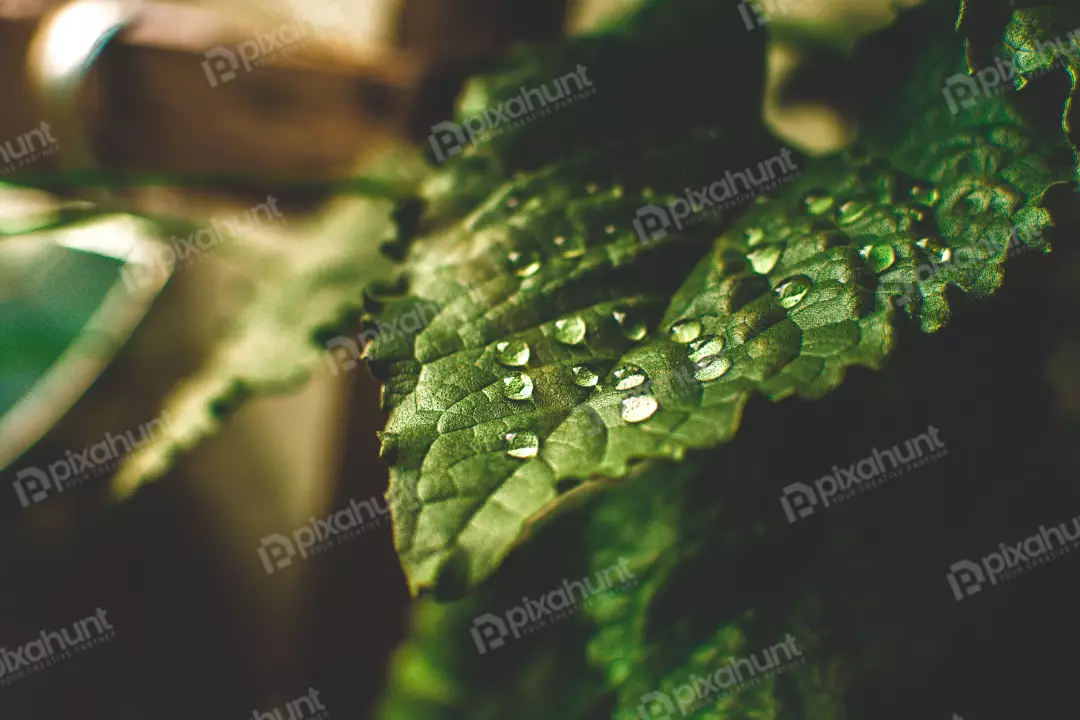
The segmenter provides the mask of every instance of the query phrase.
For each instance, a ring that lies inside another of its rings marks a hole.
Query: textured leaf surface
[[[412,347],[412,356],[377,352],[377,371],[389,376],[388,404],[395,407],[383,443],[392,460],[392,490],[414,492],[421,504],[395,512],[396,541],[414,591],[441,584],[449,590],[477,582],[490,574],[536,516],[576,481],[601,476],[622,478],[639,459],[682,459],[687,449],[709,447],[732,438],[750,395],[819,397],[838,386],[848,366],[880,367],[895,344],[898,328],[910,322],[934,332],[950,319],[950,292],[986,297],[1002,283],[1004,261],[1024,248],[1045,250],[1049,213],[1038,205],[1045,190],[1075,173],[1061,137],[1038,134],[998,95],[953,114],[941,95],[946,77],[964,69],[956,43],[946,62],[924,63],[903,88],[890,88],[891,101],[861,135],[861,151],[800,163],[798,176],[763,202],[753,202],[692,271],[678,251],[688,243],[680,232],[643,245],[633,231],[634,208],[671,199],[623,184],[590,190],[588,170],[603,166],[602,156],[561,176],[557,168],[506,186],[463,223],[418,241],[411,257],[413,293],[444,307]],[[719,161],[703,155],[695,165],[714,180],[757,164],[732,152]],[[580,343],[560,342],[560,327],[585,327]],[[711,234],[708,218],[685,235]],[[672,274],[688,276],[672,295]],[[593,374],[598,382],[587,388],[575,381]],[[696,175],[685,186],[701,187]]]

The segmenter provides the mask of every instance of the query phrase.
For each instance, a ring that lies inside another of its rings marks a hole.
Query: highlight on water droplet
[[[627,390],[641,385],[647,380],[647,376],[644,370],[637,366],[633,365],[625,365],[615,369],[611,374],[615,381],[617,390]]]
[[[889,243],[885,242],[868,245],[860,249],[860,253],[866,261],[871,272],[876,274],[884,272],[894,265],[896,258],[895,248]]]
[[[525,341],[519,340],[512,340],[508,341],[503,341],[496,344],[496,358],[502,364],[513,367],[519,367],[527,364],[531,353],[529,345]]]
[[[765,238],[765,232],[763,228],[759,227],[750,227],[745,232],[745,241],[749,247],[754,247],[761,243]]]
[[[506,454],[514,458],[525,459],[534,457],[537,455],[539,447],[539,439],[535,433],[528,431],[508,432],[504,438],[507,444]]]
[[[910,196],[913,201],[917,203],[933,207],[940,199],[940,192],[932,185],[921,183],[914,183],[910,189]]]
[[[516,276],[524,278],[529,277],[536,273],[541,267],[540,255],[534,251],[528,250],[526,251],[512,251],[508,253],[507,258],[509,264],[512,271]]]
[[[686,344],[695,340],[701,335],[703,328],[702,323],[694,319],[688,319],[679,321],[670,327],[669,334],[673,341],[680,344]]]
[[[553,243],[556,247],[558,253],[564,258],[572,258],[581,256],[586,252],[587,247],[583,238],[577,235],[563,236],[561,235],[554,238]]]
[[[840,205],[837,214],[837,224],[841,226],[845,226],[853,224],[866,215],[870,208],[869,203],[853,200],[849,200]]]
[[[777,245],[768,245],[757,249],[747,255],[747,258],[756,273],[761,274],[768,274],[775,268],[782,253],[781,247]]]
[[[934,261],[942,264],[951,262],[952,258],[952,250],[934,238],[927,237],[917,241],[916,245],[923,249],[931,258]]]
[[[621,403],[621,415],[624,421],[631,423],[639,423],[644,421],[651,417],[658,410],[659,405],[656,399],[651,395],[635,395],[623,399]]]
[[[613,310],[612,316],[620,326],[623,336],[632,341],[638,341],[645,337],[647,333],[647,328],[644,321],[635,310],[627,308]]]
[[[577,345],[582,343],[585,339],[587,328],[585,321],[579,316],[572,316],[554,321],[554,336],[557,341],[563,344],[570,345]]]
[[[814,190],[805,194],[802,199],[802,203],[803,207],[808,214],[815,216],[820,216],[829,212],[835,206],[835,198],[823,190]]]
[[[731,360],[726,357],[713,355],[705,357],[695,363],[694,378],[701,382],[707,382],[715,380],[721,377],[729,370],[732,365]]]
[[[533,382],[531,377],[525,373],[518,372],[504,377],[502,381],[502,390],[503,394],[507,399],[514,400],[527,400],[532,396],[533,390]]]
[[[598,384],[599,376],[596,372],[586,365],[576,365],[571,370],[572,381],[579,387],[594,387]]]
[[[804,275],[796,275],[781,282],[775,289],[777,296],[782,307],[786,309],[791,309],[801,301],[809,291],[812,285],[812,281]]]
[[[689,344],[688,355],[688,359],[692,362],[696,363],[703,359],[719,354],[723,350],[725,343],[724,338],[716,335],[708,335],[694,341]]]

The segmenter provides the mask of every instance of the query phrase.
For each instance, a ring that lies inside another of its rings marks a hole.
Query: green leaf
[[[179,385],[166,400],[163,412],[170,418],[170,437],[131,455],[114,480],[114,491],[123,496],[168,470],[179,453],[187,451],[220,428],[224,418],[252,395],[286,392],[305,382],[314,368],[324,367],[330,349],[325,341],[358,316],[364,308],[364,292],[379,283],[392,283],[399,269],[381,250],[380,242],[393,238],[389,199],[344,198],[328,211],[327,219],[310,228],[312,237],[301,237],[281,249],[281,255],[260,256],[249,269],[256,278],[254,296],[197,374]],[[416,159],[399,153],[388,155],[372,172],[415,183]]]
[[[710,447],[734,437],[745,403],[754,392],[776,400],[795,395],[815,399],[837,387],[849,366],[878,368],[886,361],[904,325],[934,332],[949,322],[952,293],[985,298],[1001,285],[1005,260],[1026,249],[1046,252],[1050,213],[1039,205],[1045,191],[1076,172],[1062,137],[1041,133],[999,95],[954,112],[942,97],[946,77],[964,69],[956,42],[944,62],[936,51],[900,86],[887,87],[890,103],[864,123],[859,150],[799,164],[799,176],[765,201],[752,203],[692,271],[683,252],[715,231],[715,217],[644,245],[633,231],[636,208],[674,199],[627,182],[590,191],[589,178],[604,174],[612,161],[601,153],[586,166],[553,167],[503,187],[465,221],[416,241],[410,261],[412,292],[442,308],[407,354],[375,351],[375,370],[392,388],[386,400],[394,409],[383,440],[391,467],[391,491],[419,498],[419,506],[395,507],[395,539],[412,588],[454,592],[487,578],[537,518],[559,504],[561,494],[579,480],[624,477],[641,459],[682,459],[689,449]],[[729,145],[712,155],[701,154],[685,173],[685,187],[695,188],[779,153],[737,154]],[[560,327],[582,320],[586,330],[581,344],[560,342]],[[666,189],[680,185],[638,155]],[[951,23],[937,14],[917,17],[935,23],[942,37]],[[593,373],[599,377],[594,387],[574,381]],[[687,278],[675,289],[675,275]]]

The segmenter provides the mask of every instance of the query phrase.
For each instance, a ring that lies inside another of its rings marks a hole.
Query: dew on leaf
[[[572,316],[554,321],[554,336],[557,341],[563,344],[570,345],[577,345],[583,342],[587,329],[585,321],[579,316]]]
[[[679,321],[670,328],[669,333],[672,340],[677,343],[684,344],[690,343],[698,338],[703,330],[702,324],[698,321],[693,319]]]
[[[652,416],[657,410],[659,406],[657,401],[652,395],[635,395],[623,399],[621,403],[621,416],[626,422],[633,423],[643,422]]]
[[[841,226],[848,226],[854,224],[868,213],[870,209],[870,204],[862,201],[851,200],[843,203],[839,208],[837,215],[837,224]]]
[[[913,201],[917,203],[933,207],[940,199],[940,193],[936,188],[931,185],[920,183],[914,183],[910,189],[910,196]]]
[[[809,192],[804,195],[801,201],[803,207],[808,214],[815,216],[820,216],[829,212],[835,206],[835,198],[822,190],[815,190]]]
[[[496,344],[496,358],[502,364],[513,367],[520,367],[526,365],[530,357],[530,348],[528,344],[521,340],[512,340],[508,341],[503,341]]]
[[[514,400],[526,400],[530,398],[533,392],[533,382],[531,377],[525,373],[518,372],[504,377],[502,381],[502,390],[503,394],[507,399]]]
[[[750,227],[745,232],[745,238],[746,242],[749,247],[754,247],[764,241],[766,235],[762,227]]]
[[[783,281],[776,287],[775,291],[783,308],[790,309],[797,305],[806,295],[809,291],[812,285],[812,281],[804,275],[797,275]]]
[[[938,263],[947,263],[951,261],[952,255],[952,250],[935,239],[927,237],[917,241],[917,245],[930,255],[933,260]]]
[[[586,252],[587,248],[583,238],[579,235],[563,236],[561,235],[554,238],[553,242],[556,247],[558,253],[564,258],[572,258],[581,256]]]
[[[647,380],[647,375],[640,367],[633,365],[625,365],[615,369],[612,373],[612,376],[616,382],[616,390],[628,390],[641,385]]]
[[[725,343],[722,337],[714,335],[708,335],[691,342],[689,345],[688,357],[690,361],[696,363],[705,358],[718,354],[723,350]]]
[[[716,355],[703,358],[696,363],[696,368],[694,372],[694,377],[701,382],[709,382],[717,379],[726,373],[732,365],[731,359]]]
[[[507,444],[506,454],[514,458],[525,459],[534,457],[537,455],[539,447],[539,439],[535,433],[527,431],[509,432],[504,436]]]
[[[885,242],[868,245],[860,250],[860,254],[865,260],[871,272],[876,274],[884,272],[894,265],[896,258],[895,250],[892,244]]]
[[[513,273],[517,276],[523,278],[532,276],[540,269],[541,265],[539,254],[535,251],[527,250],[525,251],[512,251],[508,253],[507,258],[508,262]]]
[[[599,380],[599,375],[589,367],[585,365],[578,365],[571,368],[571,373],[574,384],[580,387],[595,387]]]
[[[637,312],[632,309],[617,309],[612,312],[612,316],[620,326],[623,336],[632,341],[638,341],[644,338],[647,333],[646,323],[641,319]]]
[[[749,260],[755,272],[759,274],[767,274],[774,269],[782,253],[781,247],[777,245],[768,245],[757,249],[747,255],[747,259]]]

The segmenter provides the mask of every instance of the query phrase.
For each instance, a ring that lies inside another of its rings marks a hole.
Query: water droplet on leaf
[[[708,335],[692,342],[689,345],[688,357],[690,361],[696,363],[703,359],[716,355],[722,351],[725,343],[723,337],[712,335]]]
[[[532,396],[533,388],[533,382],[531,377],[524,373],[519,372],[504,377],[502,381],[502,390],[505,397],[512,400],[527,400]]]
[[[682,344],[686,344],[698,338],[703,330],[702,324],[698,321],[692,319],[680,321],[673,325],[669,331],[670,336],[673,341]]]
[[[512,340],[496,343],[496,356],[498,361],[505,365],[513,367],[518,367],[526,365],[530,357],[530,349],[528,344],[521,340]]]
[[[854,200],[850,200],[842,204],[839,208],[837,215],[837,224],[841,226],[847,226],[855,223],[864,216],[865,216],[870,209],[869,203]]]
[[[583,238],[577,235],[569,236],[558,236],[554,238],[553,242],[561,256],[565,258],[579,257],[585,253],[587,248]]]
[[[536,434],[528,431],[506,433],[505,438],[507,445],[506,454],[512,457],[523,459],[531,458],[537,455],[539,447],[539,439]]]
[[[781,306],[786,309],[791,309],[803,299],[809,291],[812,285],[812,281],[807,277],[803,275],[797,275],[783,281],[776,287],[775,291],[779,299]]]
[[[616,390],[627,390],[642,385],[647,379],[647,375],[641,368],[634,365],[626,365],[618,368],[613,371],[612,375],[616,383]]]
[[[777,245],[768,245],[753,251],[747,257],[756,273],[761,274],[766,274],[772,271],[775,267],[782,253],[781,247]]]
[[[643,319],[641,319],[637,312],[632,309],[621,309],[613,311],[612,316],[620,326],[623,336],[632,341],[638,341],[645,337],[647,333],[647,328]]]
[[[717,379],[726,373],[732,365],[731,361],[728,357],[714,356],[709,356],[699,361],[694,372],[694,377],[701,382],[709,382]]]
[[[637,395],[624,398],[621,403],[621,416],[626,422],[633,423],[638,423],[648,419],[656,412],[659,406],[657,400],[650,395]]]
[[[835,206],[835,198],[824,191],[819,190],[809,192],[803,196],[802,203],[805,210],[808,214],[815,216],[820,216],[829,212]]]
[[[568,345],[576,345],[582,343],[585,337],[587,328],[584,320],[578,316],[570,317],[557,320],[554,324],[554,337],[559,342]]]
[[[574,384],[580,387],[595,387],[599,380],[599,375],[587,366],[583,365],[573,366],[571,373]]]
[[[528,251],[511,251],[507,256],[508,262],[512,271],[516,276],[524,278],[529,277],[537,272],[541,266],[540,256],[534,251]]]
[[[876,274],[884,272],[894,265],[896,258],[895,248],[888,242],[869,245],[860,250],[860,254],[864,257],[871,272]]]

